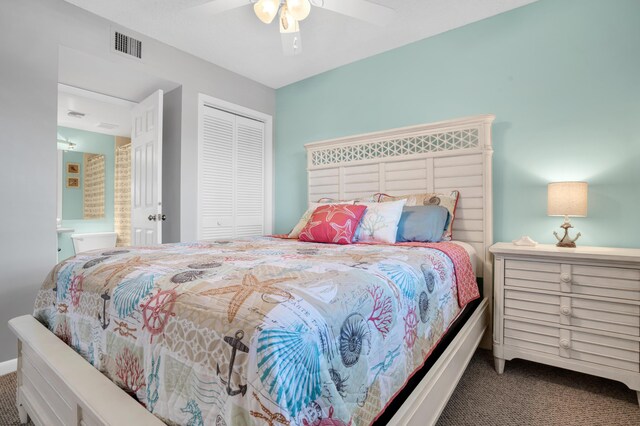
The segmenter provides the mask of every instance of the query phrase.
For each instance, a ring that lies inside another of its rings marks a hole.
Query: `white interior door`
[[[163,90],[158,90],[133,108],[132,113],[133,124],[131,141],[132,147],[132,196],[131,241],[133,245],[150,245],[162,243],[162,133],[163,107]]]

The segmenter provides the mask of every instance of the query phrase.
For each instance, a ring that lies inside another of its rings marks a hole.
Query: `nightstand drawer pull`
[[[570,307],[568,306],[562,306],[560,310],[561,314],[565,316],[570,316],[572,312]]]
[[[560,342],[560,346],[565,349],[569,349],[571,346],[571,344],[569,340],[565,339],[561,339]]]
[[[571,275],[567,273],[562,273],[560,277],[560,280],[565,283],[567,283],[571,282]]]

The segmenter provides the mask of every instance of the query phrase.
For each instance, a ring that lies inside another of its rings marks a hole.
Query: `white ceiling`
[[[58,98],[58,125],[98,133],[120,136],[130,137],[132,124],[131,110],[135,104],[130,102],[94,93],[88,92],[69,86],[59,85]],[[72,117],[68,115],[69,110],[86,114],[81,118]],[[116,126],[112,128],[106,128],[99,123]]]
[[[528,4],[536,0],[369,0],[393,8],[397,13],[388,25],[381,27],[313,6],[310,16],[300,24],[302,36],[302,54],[291,57],[283,56],[277,20],[267,26],[256,18],[248,0],[246,6],[219,14],[208,13],[206,7],[196,7],[207,0],[113,0],[107,1],[85,0],[66,0],[71,3],[153,38],[274,88],[278,88],[334,68]]]

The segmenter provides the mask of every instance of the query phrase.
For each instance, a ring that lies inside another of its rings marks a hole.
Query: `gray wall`
[[[0,5],[0,197],[2,201],[0,209],[0,362],[16,357],[16,344],[6,325],[9,318],[31,312],[36,289],[57,259],[56,209],[56,146],[54,142],[56,135],[57,87],[56,83],[57,49],[53,40],[45,38],[30,22],[35,19],[41,21],[46,17],[38,10],[31,10],[29,18],[22,17],[16,5],[20,2],[3,0]],[[11,42],[20,38],[20,43]]]
[[[108,45],[111,23],[60,0],[1,0],[0,5],[0,136],[1,143],[0,192],[2,203],[0,210],[0,362],[16,357],[15,342],[6,325],[9,319],[18,315],[31,313],[37,289],[56,260],[56,144],[56,119],[59,46],[63,46],[180,84],[182,99],[179,149],[180,173],[180,241],[196,238],[197,120],[197,94],[203,93],[272,115],[275,109],[275,94],[272,89],[151,39],[138,35],[144,44],[144,57],[141,63],[112,53]],[[171,140],[170,150],[178,149]],[[172,227],[171,238],[177,238]]]
[[[181,137],[182,97],[182,88],[180,87],[165,94],[163,100],[163,113],[162,192],[163,212],[167,219],[163,222],[162,231],[163,243],[180,242],[180,181]]]

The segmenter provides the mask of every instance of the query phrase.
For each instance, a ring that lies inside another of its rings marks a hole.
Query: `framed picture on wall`
[[[79,163],[67,163],[67,173],[70,174],[78,174],[80,171],[80,167]]]
[[[67,188],[79,188],[79,178],[77,177],[68,177],[67,180],[67,185],[66,183]]]

